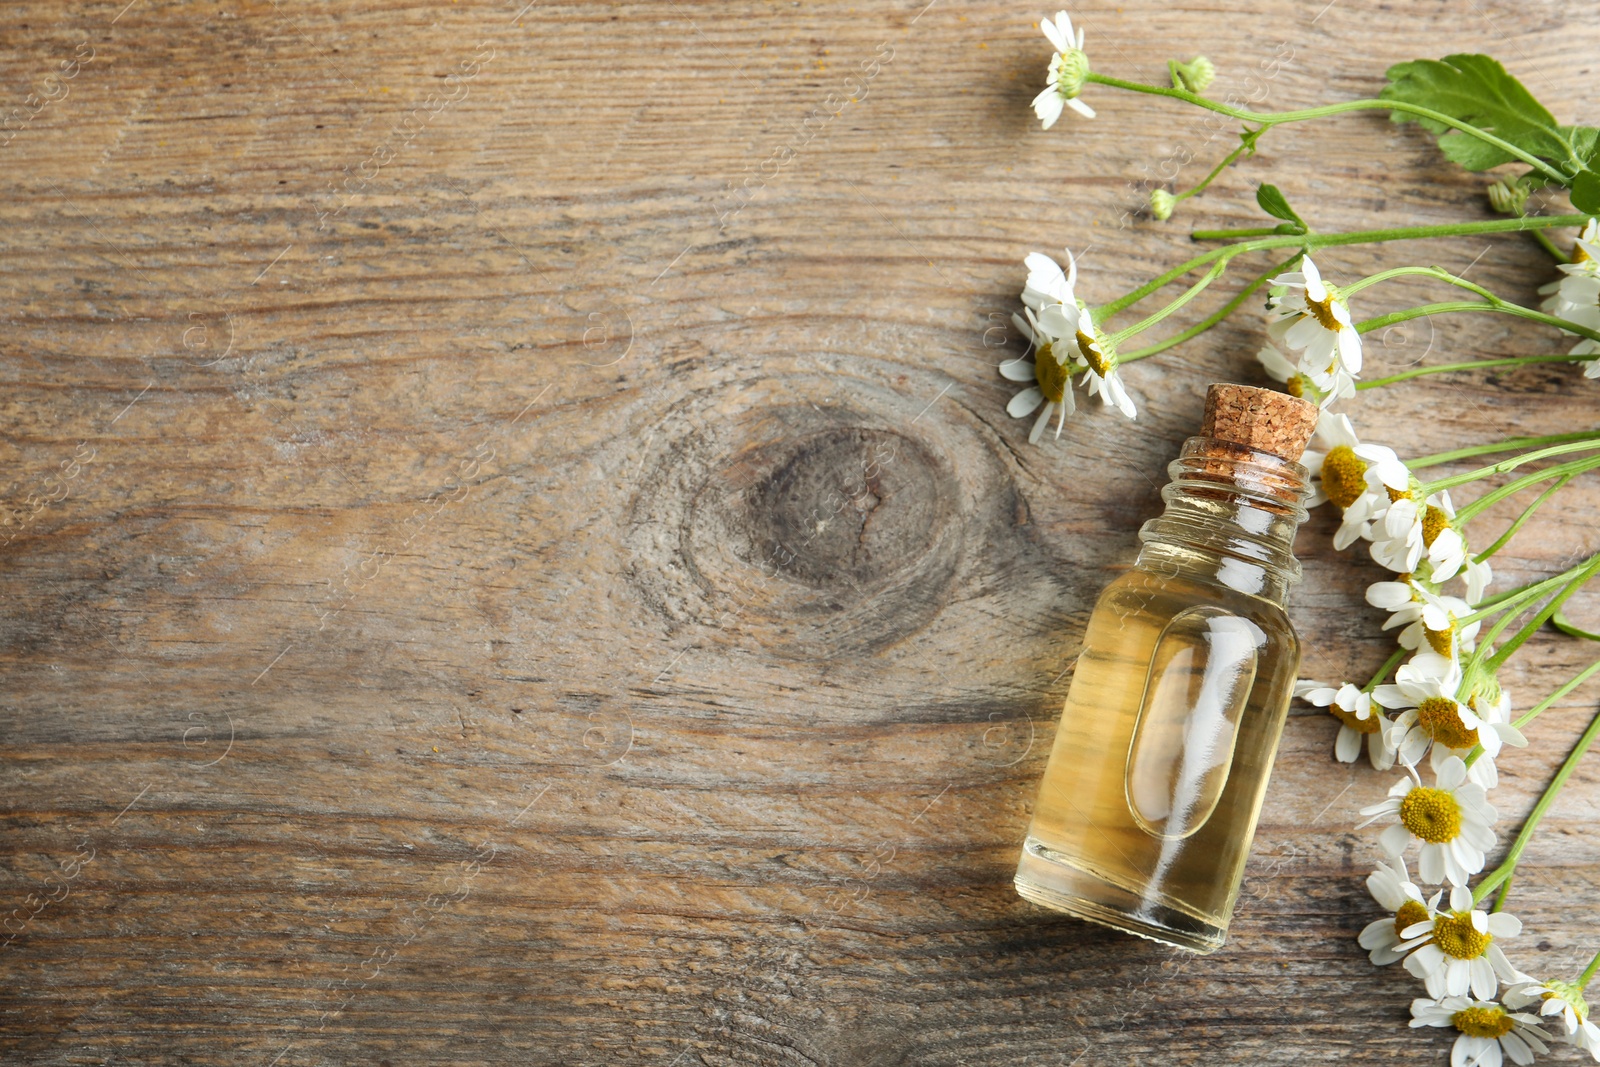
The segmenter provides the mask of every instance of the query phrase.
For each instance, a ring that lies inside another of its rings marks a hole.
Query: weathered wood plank
[[[1009,877],[1089,604],[1131,549],[1210,380],[1259,379],[1247,320],[1129,371],[1139,422],[1090,411],[1059,444],[1029,448],[995,367],[1026,251],[1072,245],[1094,300],[1172,265],[1188,246],[1184,222],[1117,224],[1171,157],[1195,180],[1233,137],[1166,106],[1095,92],[1100,120],[1039,132],[1026,109],[1048,56],[1028,11],[1002,5],[688,4],[397,5],[11,4],[0,46],[7,108],[76,55],[79,71],[6,145],[0,216],[0,459],[11,509],[69,468],[65,496],[32,513],[4,549],[4,904],[10,910],[73,862],[70,885],[0,955],[0,1047],[17,1063],[1062,1064],[1442,1061],[1445,1044],[1403,1028],[1412,980],[1371,968],[1352,939],[1372,915],[1361,884],[1372,843],[1351,817],[1389,778],[1331,761],[1332,721],[1301,708],[1287,732],[1229,949],[1199,961],[1040,912],[1014,897]],[[1228,89],[1277,109],[1372,93],[1388,62],[1455,49],[1501,56],[1564,119],[1584,119],[1600,15],[1553,2],[1479,5],[1472,14],[1344,0],[1322,9],[1275,1],[1220,9],[1140,3],[1082,13],[1098,68],[1155,78],[1169,54],[1207,53]],[[1254,224],[1253,181],[1278,182],[1321,229],[1447,219],[1480,203],[1482,181],[1445,168],[1423,136],[1370,116],[1277,131],[1196,207],[1219,224]],[[1593,387],[1566,369],[1531,368],[1364,397],[1362,418],[1407,451],[1590,423]],[[1534,843],[1516,891],[1527,964],[1578,959],[1583,931],[1565,917],[1600,896],[1600,850],[1590,837],[1600,776],[1584,767]],[[1386,651],[1359,593],[1377,570],[1332,553],[1324,514],[1301,538],[1307,575],[1292,604],[1312,677],[1357,675]],[[1529,332],[1500,321],[1456,321],[1372,340],[1374,374],[1428,357],[1536,351]],[[1540,721],[1533,748],[1503,759],[1499,805],[1523,813],[1594,707],[1590,685]],[[1534,245],[1510,239],[1443,243],[1418,253],[1524,298],[1550,274]],[[1496,570],[1516,583],[1591,547],[1595,489],[1580,489]],[[1519,697],[1544,692],[1585,662],[1586,651],[1552,635],[1507,673]],[[1383,254],[1351,249],[1328,261],[1343,273],[1370,270]],[[1363,305],[1380,310],[1427,291],[1396,285]]]

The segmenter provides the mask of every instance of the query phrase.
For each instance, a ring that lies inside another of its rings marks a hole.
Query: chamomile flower
[[[1456,514],[1447,490],[1429,496],[1421,517],[1423,542],[1430,566],[1430,579],[1437,582],[1447,581],[1459,573],[1465,565],[1468,554],[1464,538],[1452,524]]]
[[[1414,500],[1400,499],[1391,503],[1384,513],[1382,522],[1374,525],[1369,549],[1372,559],[1385,568],[1398,573],[1411,573],[1415,570],[1423,555],[1421,524],[1415,520],[1418,513]]]
[[[1049,66],[1046,88],[1033,100],[1033,107],[1044,128],[1049,129],[1060,117],[1065,107],[1070,107],[1085,118],[1095,118],[1094,109],[1078,98],[1090,69],[1087,54],[1083,51],[1084,34],[1081,28],[1075,32],[1067,12],[1059,11],[1053,23],[1049,18],[1041,20],[1040,27],[1056,51]]]
[[[1481,690],[1470,697],[1467,704],[1480,721],[1479,725],[1468,737],[1483,750],[1468,768],[1468,781],[1477,783],[1487,790],[1495,788],[1499,782],[1495,761],[1504,746],[1527,747],[1527,738],[1510,722],[1510,696],[1495,685],[1492,697],[1489,692]],[[1436,773],[1445,760],[1453,756],[1465,758],[1471,747],[1449,747],[1442,738],[1436,740],[1430,755],[1431,764]]]
[[[1471,891],[1459,885],[1451,889],[1449,910],[1440,912],[1401,931],[1404,940],[1399,948],[1409,952],[1404,965],[1409,972],[1423,980],[1430,997],[1471,995],[1485,1001],[1494,996],[1501,980],[1514,981],[1519,975],[1497,942],[1521,933],[1521,921],[1505,911],[1490,913],[1475,908]]]
[[[1499,1004],[1486,1000],[1473,1000],[1463,996],[1448,996],[1437,999],[1418,998],[1411,1003],[1412,1027],[1453,1027],[1458,1034],[1451,1053],[1451,1067],[1502,1067],[1505,1056],[1515,1064],[1524,1065],[1534,1063],[1534,1052],[1547,1053],[1549,1034],[1539,1027],[1537,1017],[1529,1014],[1508,1011]]]
[[[1479,743],[1482,721],[1472,709],[1458,701],[1457,694],[1462,679],[1459,666],[1453,659],[1434,652],[1422,652],[1396,670],[1395,684],[1380,685],[1373,693],[1380,706],[1401,711],[1389,728],[1390,743],[1397,749],[1400,761],[1414,766],[1435,741],[1451,749],[1468,750]]]
[[[1419,872],[1424,882],[1435,885],[1447,879],[1458,886],[1483,869],[1486,852],[1497,840],[1491,827],[1498,814],[1486,801],[1483,786],[1467,781],[1464,762],[1452,756],[1437,770],[1435,786],[1424,787],[1413,766],[1405,767],[1410,777],[1397,782],[1384,802],[1361,809],[1361,814],[1368,816],[1362,827],[1387,817],[1397,820],[1380,834],[1380,844],[1388,855],[1399,856],[1413,840],[1420,845]]]
[[[1367,591],[1367,603],[1393,612],[1382,628],[1388,630],[1396,626],[1404,627],[1398,637],[1399,645],[1408,650],[1418,650],[1425,642],[1434,652],[1447,657],[1475,650],[1475,639],[1482,622],[1476,620],[1463,625],[1456,621],[1472,614],[1471,606],[1462,598],[1436,593],[1410,575],[1401,575],[1400,580],[1375,583]],[[1404,604],[1400,602],[1401,589],[1408,594]]]
[[[1361,443],[1348,416],[1324,411],[1318,421],[1314,442],[1316,446],[1305,451],[1301,461],[1312,473],[1312,494],[1307,506],[1314,506],[1327,499],[1339,507],[1342,514],[1341,525],[1334,538],[1335,548],[1342,550],[1359,539],[1371,536],[1373,522],[1382,515],[1389,505],[1387,482],[1398,480],[1403,488],[1409,485],[1409,472],[1391,449],[1382,446]]]
[[[1013,322],[1029,341],[1034,359],[1019,358],[1002,363],[999,368],[1003,377],[1014,382],[1034,381],[1033,385],[1016,394],[1007,405],[1007,413],[1016,419],[1039,411],[1028,437],[1029,443],[1037,443],[1052,414],[1058,413],[1056,432],[1058,439],[1066,417],[1076,409],[1069,376],[1076,368],[1070,360],[1070,342],[1048,329],[1031,308],[1025,308],[1026,319],[1013,315]],[[1044,318],[1048,325],[1059,325],[1059,314],[1051,314],[1062,305],[1045,305]]]
[[[1373,528],[1373,558],[1391,571],[1414,571],[1429,549],[1430,535],[1437,541],[1438,534],[1447,527],[1454,512],[1448,493],[1436,493],[1420,503],[1408,484],[1403,491],[1389,485],[1389,506],[1385,511],[1381,528]]]
[[[1321,407],[1326,408],[1339,398],[1331,393],[1325,394],[1305,375],[1301,372],[1299,366],[1271,343],[1267,343],[1257,352],[1257,357],[1268,375],[1285,386],[1285,391],[1296,397],[1317,403]]]
[[[1503,999],[1507,1006],[1517,1010],[1538,1005],[1539,1013],[1547,1023],[1559,1022],[1565,1027],[1566,1042],[1587,1052],[1600,1062],[1600,1026],[1590,1019],[1588,1007],[1579,985],[1560,981],[1540,982],[1526,975],[1520,975],[1506,991]]]
[[[1388,722],[1374,705],[1371,697],[1349,682],[1336,689],[1329,687],[1308,688],[1298,694],[1314,706],[1326,708],[1341,724],[1335,747],[1336,759],[1346,763],[1354,762],[1360,753],[1365,739],[1372,765],[1377,769],[1386,770],[1394,764],[1396,752],[1389,742]]]
[[[1309,256],[1302,256],[1300,270],[1283,274],[1270,280],[1273,285],[1288,288],[1283,295],[1269,300],[1269,312],[1275,317],[1268,327],[1269,336],[1276,342],[1299,354],[1298,369],[1324,393],[1347,398],[1355,394],[1355,379],[1362,367],[1361,342],[1347,306],[1334,288],[1323,281],[1318,269]]]
[[[1079,381],[1090,396],[1099,395],[1107,406],[1114,406],[1130,420],[1136,417],[1136,409],[1117,371],[1118,361],[1108,339],[1100,332],[1087,308],[1079,306],[1077,311],[1075,340],[1084,363],[1083,374]]]
[[[1369,950],[1369,958],[1374,965],[1384,966],[1404,958],[1410,950],[1400,947],[1407,939],[1401,936],[1401,932],[1433,919],[1440,894],[1436,893],[1431,902],[1425,901],[1419,888],[1410,881],[1403,859],[1395,858],[1389,863],[1379,862],[1375,871],[1368,877],[1366,884],[1375,901],[1393,915],[1376,920],[1363,929],[1358,939],[1360,946]]]

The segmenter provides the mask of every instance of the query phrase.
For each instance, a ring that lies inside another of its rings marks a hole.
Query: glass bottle
[[[1134,567],[1105,588],[1091,616],[1017,869],[1015,884],[1020,896],[1047,907],[1197,952],[1211,952],[1224,942],[1299,665],[1299,642],[1284,612],[1284,595],[1301,571],[1291,551],[1296,528],[1304,519],[1308,472],[1296,462],[1316,422],[1316,406],[1275,391],[1214,384],[1202,433],[1186,442],[1164,490],[1165,512],[1141,528],[1142,547]]]

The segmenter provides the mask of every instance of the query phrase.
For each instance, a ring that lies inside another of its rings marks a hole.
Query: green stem
[[[1567,586],[1541,608],[1506,644],[1481,661],[1483,671],[1492,674],[1498,671],[1508,658],[1555,614],[1567,600],[1588,582],[1600,568],[1600,553],[1571,580]],[[1518,613],[1509,613],[1497,623],[1483,640],[1468,669],[1476,667],[1480,658],[1510,621],[1516,617]]]
[[[1513,723],[1514,727],[1520,731],[1556,702],[1565,697],[1600,670],[1600,661],[1598,659],[1554,691]],[[1469,766],[1484,752],[1481,744],[1473,747],[1463,761]]]
[[[1596,737],[1600,735],[1600,714],[1597,713],[1532,810],[1500,866],[1480,881],[1473,893],[1474,904],[1478,903],[1495,888],[1510,877],[1534,830]],[[1595,968],[1592,963],[1586,974],[1591,978]]]
[[[1575,984],[1581,989],[1585,988],[1589,982],[1600,969],[1600,952],[1598,952],[1586,968],[1578,978]]]
[[[1571,461],[1525,475],[1489,492],[1458,509],[1453,525],[1459,528],[1465,525],[1488,508],[1528,487],[1549,479],[1579,473],[1600,465],[1600,459],[1592,457],[1584,459]]]
[[[1209,240],[1222,240],[1236,238],[1248,238],[1275,235],[1279,232],[1276,227],[1253,227],[1248,228],[1209,230],[1196,230],[1191,232],[1190,239],[1196,241]]]
[[[1220,162],[1194,187],[1184,192],[1174,195],[1174,203],[1182,201],[1203,191],[1229,166],[1235,162],[1243,155],[1254,150],[1254,137],[1250,137],[1243,140],[1239,147],[1234,150]]]
[[[1468,361],[1449,364],[1415,367],[1389,376],[1361,381],[1355,386],[1359,390],[1377,388],[1418,377],[1444,373],[1549,362],[1569,362],[1592,361],[1600,357],[1594,354],[1577,355],[1567,354],[1554,354]]]
[[[1517,450],[1525,447],[1579,440],[1600,440],[1600,429],[1562,434],[1516,437],[1493,443],[1470,446],[1454,450],[1422,456],[1407,461],[1407,466],[1413,470],[1486,454]]]
[[[1363,688],[1361,692],[1370,694],[1389,674],[1409,651],[1402,647],[1395,650],[1372,677]]]
[[[1515,721],[1513,725],[1520,731],[1556,702],[1565,697],[1600,670],[1600,660],[1597,660],[1581,671]]]
[[[1494,475],[1506,473],[1526,463],[1568,453],[1600,449],[1600,441],[1579,441],[1559,444],[1521,454],[1515,457],[1459,474],[1422,484],[1421,493],[1426,496],[1438,491],[1451,488]]]
[[[1529,216],[1468,222],[1333,233],[1265,236],[1206,251],[1095,310],[1095,322],[1099,323],[1191,272],[1217,260],[1259,250],[1295,247],[1309,251],[1328,247],[1475,234],[1525,232],[1558,226],[1571,227],[1585,225],[1589,215],[1564,215],[1560,216]]]
[[[1301,256],[1297,254],[1260,275],[1219,309],[1198,323],[1162,341],[1118,356],[1120,363],[1128,363],[1154,355],[1180,344],[1212,328],[1233,312],[1271,279],[1290,267]]]
[[[1381,110],[1411,114],[1461,131],[1499,149],[1504,153],[1523,162],[1563,185],[1571,182],[1571,176],[1534,155],[1475,126],[1438,111],[1399,101],[1375,99],[1365,99],[1288,112],[1260,113],[1233,108],[1185,90],[1134,82],[1090,72],[1084,80],[1131,91],[1171,97],[1246,122],[1256,123],[1266,127],[1363,110]]]
[[[1566,264],[1571,262],[1570,257],[1556,246],[1543,231],[1532,231],[1532,235],[1559,264]]]
[[[1571,481],[1574,475],[1567,475],[1550,486],[1531,503],[1524,510],[1488,548],[1474,555],[1473,561],[1480,564],[1491,557],[1507,544],[1543,503]]]
[[[1491,301],[1500,300],[1492,292],[1436,267],[1428,266],[1408,266],[1386,270],[1339,287],[1339,294],[1344,297],[1373,285],[1398,277],[1409,276],[1429,276],[1474,292]]]
[[[1586,559],[1561,573],[1502,592],[1481,602],[1473,613],[1458,620],[1458,625],[1465,625],[1496,614],[1510,606],[1524,603],[1563,583],[1581,571],[1590,561]]]
[[[1460,312],[1495,312],[1508,314],[1553,326],[1565,332],[1600,341],[1600,332],[1585,326],[1502,300],[1491,301],[1452,301],[1425,305],[1391,313],[1356,324],[1357,333],[1365,334],[1390,325],[1432,315]]]
[[[1508,874],[1501,885],[1495,901],[1490,910],[1496,912],[1500,911],[1503,907],[1512,885],[1514,874]]]
[[[1227,260],[1218,260],[1206,273],[1203,277],[1180,296],[1168,304],[1131,326],[1116,332],[1107,339],[1111,350],[1115,351],[1120,343],[1148,329],[1185,305],[1197,296],[1226,270]]]

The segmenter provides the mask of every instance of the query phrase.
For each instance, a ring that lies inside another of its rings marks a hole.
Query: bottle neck
[[[1294,533],[1307,514],[1302,502],[1308,491],[1309,472],[1302,466],[1278,456],[1215,438],[1191,437],[1168,469],[1172,481],[1162,490],[1165,513],[1143,525],[1139,536],[1143,545],[1137,564],[1142,568],[1216,584],[1281,605],[1289,586],[1300,579],[1300,567],[1293,554]]]

